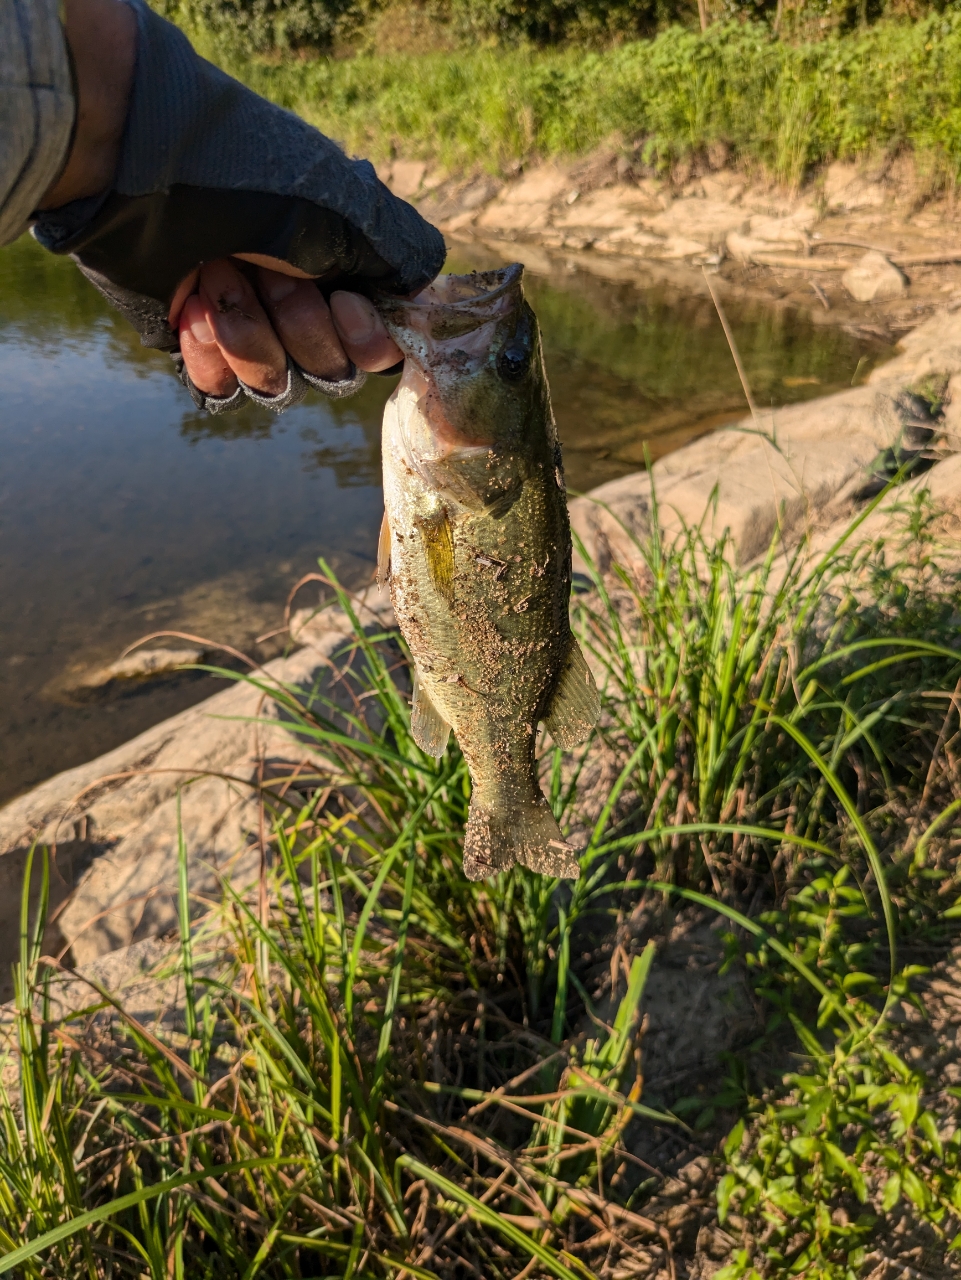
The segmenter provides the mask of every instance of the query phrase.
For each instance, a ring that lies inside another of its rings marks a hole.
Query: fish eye
[[[530,361],[530,350],[512,342],[502,349],[498,357],[497,364],[498,372],[502,378],[508,381],[518,381],[526,371]]]
[[[531,362],[532,350],[531,334],[528,318],[524,314],[515,332],[497,355],[497,370],[500,377],[509,382],[519,381],[526,373]]]

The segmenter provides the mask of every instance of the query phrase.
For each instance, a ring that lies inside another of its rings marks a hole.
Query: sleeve
[[[55,0],[0,0],[0,245],[10,243],[26,230],[42,197],[58,177],[68,155],[75,118],[75,104],[70,62]]]
[[[258,253],[287,261],[316,278],[325,295],[339,288],[407,294],[427,284],[440,270],[446,253],[443,237],[408,204],[391,194],[367,161],[348,158],[339,146],[299,117],[266,101],[198,56],[182,32],[152,12],[143,0],[128,0],[138,18],[138,54],[121,156],[112,189],[95,198],[41,214],[33,231],[39,241],[54,252],[72,254],[87,275],[139,330],[143,344],[177,354],[179,341],[165,319],[176,287],[199,263],[239,253]],[[329,395],[349,394],[361,381],[360,376],[323,387]],[[293,401],[303,371],[291,370],[291,392],[271,407],[281,409]],[[204,404],[214,412],[238,407],[231,404]]]

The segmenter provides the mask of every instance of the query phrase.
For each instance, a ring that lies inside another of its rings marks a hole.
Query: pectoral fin
[[[549,711],[543,721],[555,744],[563,750],[569,750],[585,740],[600,716],[600,703],[595,681],[578,642],[572,638],[570,650],[552,699]]]
[[[444,754],[449,739],[450,727],[443,719],[426,693],[415,671],[414,678],[411,720],[411,732],[418,747],[427,754],[436,758]]]
[[[377,554],[377,568],[376,579],[379,587],[383,588],[387,586],[390,576],[391,552],[391,538],[389,522],[386,510],[385,510],[379,534]]]
[[[454,555],[453,532],[449,516],[445,509],[438,514],[418,521],[425,548],[429,577],[436,591],[449,603],[453,601],[454,591]]]

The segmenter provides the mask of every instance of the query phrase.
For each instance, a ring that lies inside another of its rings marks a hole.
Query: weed
[[[0,1272],[30,1277],[341,1277],[553,1274],[569,1280],[615,1265],[625,1276],[674,1265],[670,1230],[641,1211],[647,1175],[634,1151],[639,1128],[653,1124],[704,1137],[729,1114],[735,1123],[720,1155],[719,1215],[743,1237],[726,1275],[855,1274],[877,1219],[903,1198],[951,1244],[959,1215],[958,1144],[948,1130],[949,1105],[896,1050],[890,1018],[919,969],[909,952],[920,936],[943,946],[959,886],[951,841],[958,808],[954,695],[961,663],[948,631],[950,583],[926,572],[928,527],[920,517],[898,565],[857,544],[856,527],[816,564],[772,550],[755,573],[740,577],[697,529],[639,546],[637,572],[615,568],[575,603],[575,623],[602,679],[606,715],[594,741],[574,757],[543,751],[544,785],[560,824],[582,841],[581,878],[570,886],[516,868],[480,885],[465,881],[459,863],[469,784],[456,744],[439,761],[422,754],[410,736],[407,658],[395,634],[363,630],[348,595],[332,584],[355,633],[326,677],[307,693],[254,676],[309,753],[310,768],[263,782],[263,867],[255,885],[225,884],[223,903],[194,924],[181,841],[180,942],[166,964],[181,993],[148,1030],[95,984],[86,1009],[57,1016],[55,971],[40,954],[44,909],[29,922],[25,895],[14,1023],[16,1083],[0,1104]],[[769,1016],[753,1052],[739,1058],[721,1096],[679,1100],[673,1113],[644,1099],[640,1054],[644,989],[655,980],[654,943],[631,925],[644,902],[657,935],[673,902],[727,919],[728,963],[744,965]],[[785,1074],[782,1054],[798,1038],[801,1064]]]
[[[956,181],[961,154],[959,140],[961,16],[949,9],[911,24],[884,21],[865,31],[811,43],[779,42],[764,23],[717,24],[704,35],[674,25],[647,41],[630,42],[602,52],[572,47],[548,50],[471,48],[456,52],[278,63],[230,57],[223,48],[203,46],[204,52],[261,93],[298,112],[356,152],[387,160],[396,153],[433,160],[449,168],[478,167],[497,172],[535,156],[578,155],[613,137],[632,146],[637,166],[659,172],[724,145],[738,161],[761,167],[785,183],[796,186],[814,167],[830,161],[911,147],[930,176],[931,192]]]

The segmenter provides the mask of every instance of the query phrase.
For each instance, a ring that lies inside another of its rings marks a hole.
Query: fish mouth
[[[514,263],[498,269],[461,275],[441,275],[411,299],[382,295],[374,299],[388,331],[405,356],[404,374],[393,398],[398,406],[402,442],[410,466],[434,487],[441,485],[440,469],[484,457],[497,445],[498,425],[484,388],[491,375],[492,354],[503,340],[504,329],[525,306],[522,287],[523,263]]]
[[[472,272],[464,275],[448,274],[440,275],[411,299],[390,299],[408,308],[439,307],[464,309],[495,302],[522,279],[524,268],[522,263],[517,262],[489,271]]]
[[[441,275],[412,298],[404,299],[384,294],[374,294],[374,301],[391,335],[406,354],[423,365],[426,342],[442,343],[463,337],[507,315],[524,300],[521,283],[524,268],[522,263],[512,263],[502,268],[463,275]]]

